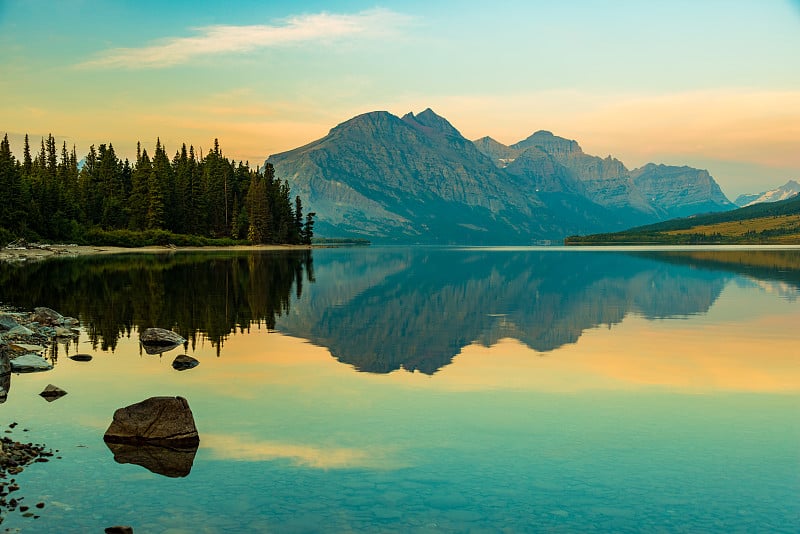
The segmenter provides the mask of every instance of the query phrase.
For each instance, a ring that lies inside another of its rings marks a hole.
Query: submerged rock
[[[179,397],[152,397],[145,400],[117,410],[114,414],[112,422],[104,435],[104,441],[111,443],[147,444],[166,446],[176,448],[191,447],[199,444],[199,437],[191,410],[186,399]]]
[[[82,362],[88,362],[92,360],[93,358],[91,355],[87,354],[76,354],[68,357],[70,358],[70,359],[75,361]]]
[[[133,528],[129,526],[112,526],[110,527],[106,527],[104,531],[107,534],[133,534]]]
[[[52,369],[53,365],[38,354],[28,353],[14,358],[10,360],[12,372],[23,373],[47,371]]]
[[[114,455],[114,459],[117,463],[124,464],[129,463],[141,466],[154,473],[173,478],[184,477],[189,475],[192,468],[198,445],[183,447],[169,447],[147,444],[109,443],[105,443]]]
[[[187,355],[179,355],[172,361],[172,367],[177,370],[180,371],[191,369],[197,366],[200,362],[196,359]]]
[[[60,388],[52,384],[48,384],[45,389],[39,394],[49,402],[51,402],[67,394],[67,392]]]

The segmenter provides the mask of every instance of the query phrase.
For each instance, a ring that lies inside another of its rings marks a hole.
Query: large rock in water
[[[145,400],[117,410],[114,414],[112,422],[104,435],[104,441],[112,443],[147,444],[171,447],[190,447],[199,445],[199,437],[191,410],[186,399],[179,397],[152,397]]]
[[[140,341],[146,352],[152,355],[166,352],[181,345],[186,342],[186,339],[176,333],[169,330],[158,328],[148,328],[140,334]]]
[[[185,343],[186,339],[176,333],[169,330],[158,328],[148,328],[140,334],[140,340],[143,345],[171,346],[176,346]]]

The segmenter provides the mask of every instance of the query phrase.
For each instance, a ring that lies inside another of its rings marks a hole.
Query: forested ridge
[[[118,157],[111,143],[90,147],[88,153],[79,161],[74,145],[70,151],[64,141],[58,151],[55,137],[42,138],[38,152],[33,154],[26,134],[22,159],[15,158],[6,134],[0,144],[0,246],[18,237],[30,240],[44,239],[80,243],[131,246],[154,244],[229,244],[249,242],[255,244],[311,244],[315,213],[304,213],[301,197],[290,198],[290,185],[276,176],[271,163],[254,170],[247,163],[226,159],[215,138],[213,149],[197,155],[193,146],[182,145],[170,159],[159,138],[152,156],[138,144],[135,162]]]

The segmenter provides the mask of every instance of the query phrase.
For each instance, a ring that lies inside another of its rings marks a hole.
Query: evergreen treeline
[[[44,304],[68,316],[79,317],[92,347],[114,350],[120,337],[129,337],[151,326],[170,328],[190,341],[192,347],[206,338],[219,351],[229,334],[250,329],[251,325],[261,325],[271,330],[275,328],[277,318],[289,312],[291,303],[301,298],[305,282],[313,283],[315,279],[311,250],[291,251],[247,253],[232,251],[205,252],[188,254],[149,254],[90,256],[24,264],[0,262],[0,300],[26,310]]]
[[[137,143],[136,162],[119,159],[111,143],[92,146],[80,165],[75,148],[68,150],[65,141],[59,151],[52,135],[42,140],[38,152],[33,154],[26,134],[22,160],[15,159],[6,134],[0,144],[0,245],[17,237],[100,244],[141,245],[156,241],[206,244],[207,240],[187,240],[186,235],[217,239],[217,243],[249,242],[255,244],[311,244],[315,213],[304,214],[300,197],[291,200],[289,183],[275,177],[271,164],[253,171],[247,163],[237,163],[224,157],[216,139],[209,153],[197,155],[192,146],[183,145],[170,160],[165,147],[158,140],[152,157]]]

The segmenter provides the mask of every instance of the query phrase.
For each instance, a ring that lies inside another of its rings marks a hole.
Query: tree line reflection
[[[0,265],[0,302],[24,309],[46,306],[79,319],[95,349],[114,350],[120,336],[130,336],[147,327],[156,326],[174,330],[195,345],[201,335],[220,350],[226,337],[237,330],[246,331],[254,325],[274,329],[277,317],[288,312],[293,298],[301,299],[305,282],[314,282],[312,252],[305,250],[275,253],[210,253],[138,254],[57,259],[26,265]]]
[[[681,251],[659,252],[518,251],[409,248],[363,249],[319,249],[310,251],[138,254],[57,259],[28,265],[0,265],[0,302],[26,309],[44,305],[80,319],[95,349],[114,350],[121,336],[130,336],[150,326],[174,329],[194,346],[200,338],[209,340],[221,355],[225,339],[234,332],[245,332],[255,326],[283,332],[327,348],[335,358],[363,372],[386,373],[399,369],[432,374],[449,363],[466,346],[475,342],[489,346],[506,337],[517,339],[542,354],[577,341],[586,330],[600,326],[612,327],[632,313],[651,319],[705,314],[734,277],[784,285],[792,296],[800,289],[800,251]]]

